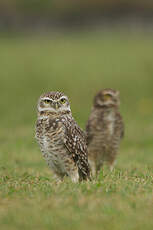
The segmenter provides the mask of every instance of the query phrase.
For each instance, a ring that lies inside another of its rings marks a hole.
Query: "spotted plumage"
[[[105,160],[109,165],[112,171],[115,161],[117,155],[121,138],[124,136],[124,127],[123,123],[122,118],[119,111],[119,106],[120,102],[119,97],[119,92],[111,89],[104,89],[97,93],[94,99],[93,107],[86,127],[87,137],[88,153],[89,163],[91,167],[92,173],[93,176],[97,175],[98,172],[102,166]]]
[[[87,155],[86,137],[84,133],[79,127],[73,118],[72,115],[68,98],[63,93],[57,92],[50,92],[41,96],[38,102],[38,118],[36,124],[36,138],[40,146],[43,156],[47,162],[57,179],[62,180],[65,176],[69,176],[73,182],[77,182],[82,180],[86,180],[89,178],[90,172]]]

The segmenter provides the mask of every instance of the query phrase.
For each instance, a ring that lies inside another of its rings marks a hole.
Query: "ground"
[[[153,94],[153,34],[113,32],[106,32],[100,33],[76,33],[64,35],[58,34],[43,36],[15,36],[9,37],[1,36],[0,41],[0,99],[1,103],[0,148],[0,229],[7,230],[34,230],[58,229],[67,230],[81,230],[86,229],[103,230],[153,230],[153,143],[152,139],[153,121],[153,106],[152,102]],[[121,145],[115,170],[111,174],[106,165],[96,181],[73,184],[67,179],[62,184],[56,184],[51,173],[42,157],[40,150],[34,138],[34,129],[36,117],[36,105],[38,97],[43,93],[52,90],[63,90],[69,97],[71,102],[73,114],[79,125],[84,128],[90,112],[93,97],[97,90],[108,87],[120,90],[121,95],[121,110],[125,123],[125,138]]]

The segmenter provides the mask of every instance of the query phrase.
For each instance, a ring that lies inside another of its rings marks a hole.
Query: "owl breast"
[[[107,153],[111,151],[112,147],[114,148],[118,142],[117,137],[115,134],[116,131],[115,130],[116,123],[115,116],[113,112],[112,113],[110,112],[111,113],[97,114],[99,115],[95,114],[94,115],[91,126],[91,133],[92,139],[88,147],[89,151],[89,155],[94,153],[94,157],[95,155],[98,160],[98,156],[100,157],[102,156],[107,158]]]
[[[111,113],[110,113],[107,118],[105,122],[107,123],[107,128],[108,136],[111,137],[112,137],[112,136],[114,133],[114,125],[115,119],[113,114]]]
[[[111,143],[112,139],[114,135],[115,122],[115,118],[113,113],[109,113],[109,114],[105,116],[105,113],[101,121],[98,120],[98,124],[96,125],[97,129],[98,130],[94,130],[94,135],[97,140],[96,140],[98,145],[98,143],[104,145],[104,143],[107,143],[107,148]]]
[[[67,150],[64,145],[64,137],[65,131],[64,127],[59,119],[55,119],[53,120],[49,119],[45,119],[43,120],[39,120],[37,121],[36,130],[36,137],[40,145],[41,150],[44,157],[48,165],[52,170],[61,174],[62,175],[67,175],[65,164],[69,159],[68,151]]]

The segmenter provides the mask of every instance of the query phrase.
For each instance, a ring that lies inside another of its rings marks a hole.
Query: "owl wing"
[[[87,140],[87,146],[90,144],[93,138],[93,133],[91,129],[92,125],[91,126],[92,120],[89,116],[89,119],[86,126],[86,132],[87,138],[86,136]]]
[[[72,120],[65,124],[65,136],[64,143],[67,149],[72,157],[74,161],[78,167],[79,175],[81,180],[85,180],[90,179],[90,170],[88,162],[87,153],[86,137],[85,134],[79,127],[74,120]]]
[[[118,125],[120,129],[120,137],[121,139],[124,138],[125,132],[124,123],[121,115],[120,114],[119,112],[117,115],[117,117]]]
[[[43,123],[42,125],[42,120],[38,119],[36,122],[35,127],[35,132],[36,130],[35,137],[38,142],[39,142],[40,139],[42,134],[42,127]]]
[[[121,139],[124,138],[125,132],[124,123],[122,121],[121,134]]]

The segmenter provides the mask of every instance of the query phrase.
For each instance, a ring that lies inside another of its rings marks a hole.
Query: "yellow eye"
[[[63,104],[67,101],[65,100],[67,99],[63,98],[59,101]]]
[[[47,100],[47,99],[43,101],[47,104],[51,103],[50,102],[50,100]]]
[[[104,96],[104,100],[108,100],[111,99],[111,95],[107,94],[105,95]]]

